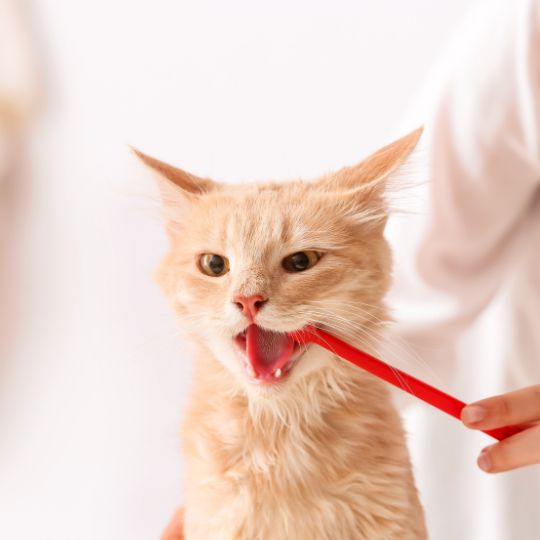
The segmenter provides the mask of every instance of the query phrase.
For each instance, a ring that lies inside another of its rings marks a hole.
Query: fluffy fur
[[[139,153],[143,162],[157,173],[172,247],[158,270],[158,280],[171,302],[196,353],[193,389],[181,436],[186,463],[184,533],[186,540],[421,540],[426,538],[423,516],[415,488],[401,424],[384,384],[319,347],[309,346],[288,377],[274,385],[254,385],[245,371],[232,339],[249,324],[232,300],[234,295],[262,294],[270,299],[257,315],[257,323],[274,331],[290,332],[309,324],[317,325],[373,353],[380,332],[387,318],[382,300],[390,282],[390,252],[383,235],[386,216],[383,193],[387,178],[409,154],[420,136],[419,129],[380,151],[358,165],[310,182],[301,181],[230,186],[199,178]],[[285,256],[303,250],[316,250],[325,254],[312,269],[293,274],[285,272],[280,263]],[[230,262],[230,273],[220,277],[208,277],[198,269],[197,260],[201,253],[225,254]]]

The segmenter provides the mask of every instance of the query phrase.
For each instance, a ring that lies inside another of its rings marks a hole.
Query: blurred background
[[[418,94],[469,5],[469,1],[435,2],[424,0],[249,2],[245,0],[216,1],[38,0],[0,0],[0,538],[7,540],[145,540],[157,538],[182,496],[182,465],[177,434],[190,378],[189,352],[175,335],[175,320],[152,280],[152,272],[167,244],[152,207],[155,191],[128,151],[128,144],[201,175],[231,182],[272,178],[311,177],[356,161],[389,140]],[[437,499],[422,491],[429,520],[438,519],[444,488]],[[411,416],[411,436],[414,443],[414,420]]]

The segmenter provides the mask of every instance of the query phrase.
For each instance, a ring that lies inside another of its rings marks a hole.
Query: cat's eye
[[[322,254],[316,251],[300,251],[292,254],[284,258],[282,262],[282,265],[285,270],[289,272],[302,272],[314,266],[321,258]]]
[[[209,276],[216,277],[221,276],[225,274],[229,271],[229,262],[227,258],[219,255],[206,253],[208,254],[202,254],[199,260],[199,266],[202,272]]]

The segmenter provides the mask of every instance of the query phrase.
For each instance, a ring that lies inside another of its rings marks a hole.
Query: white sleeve
[[[434,107],[428,116],[419,156],[426,158],[428,179],[425,196],[425,208],[415,217],[397,217],[390,220],[387,234],[394,250],[395,262],[395,283],[388,298],[401,334],[412,348],[440,373],[443,364],[451,362],[455,340],[489,303],[503,282],[513,260],[520,255],[520,238],[525,232],[533,200],[539,196],[540,172],[540,2],[536,0],[520,0],[511,2],[484,2],[476,9],[458,35],[452,56],[447,58]]]

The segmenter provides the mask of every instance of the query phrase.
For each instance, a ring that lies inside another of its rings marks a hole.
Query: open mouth
[[[287,333],[270,331],[252,323],[245,331],[234,337],[234,341],[244,356],[246,370],[255,383],[271,383],[281,380],[287,376],[294,365],[305,349],[300,347]]]

